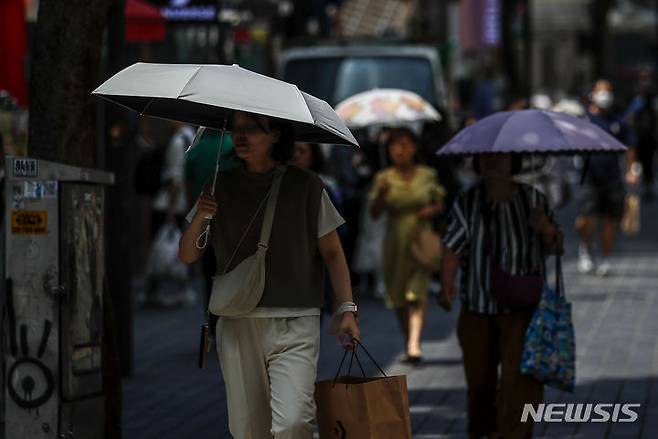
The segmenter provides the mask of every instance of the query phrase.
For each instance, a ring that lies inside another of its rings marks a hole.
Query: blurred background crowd
[[[455,159],[437,158],[433,153],[459,129],[496,111],[532,108],[560,111],[581,117],[600,116],[603,126],[632,148],[641,167],[633,170],[639,181],[632,190],[649,203],[654,197],[654,152],[658,143],[656,81],[658,58],[658,2],[647,0],[284,0],[124,0],[111,2],[106,29],[100,41],[102,54],[98,68],[104,78],[134,62],[238,64],[243,67],[282,79],[334,105],[360,92],[378,88],[395,88],[416,92],[439,112],[440,121],[410,127],[418,161],[434,169],[445,194],[444,206],[448,205],[458,191],[475,178],[470,165]],[[199,176],[208,176],[209,156],[219,142],[218,132],[206,132],[194,154],[185,154],[197,128],[144,117],[97,102],[95,166],[116,171],[119,180],[109,203],[132,213],[108,232],[131,244],[120,275],[137,280],[137,294],[125,293],[116,305],[121,315],[130,317],[133,300],[144,306],[198,305],[204,298],[202,283],[188,281],[203,276],[199,266],[188,280],[171,288],[175,293],[161,292],[148,267],[150,247],[161,224],[181,221],[205,183]],[[368,195],[375,174],[390,165],[390,130],[372,127],[355,131],[361,150],[304,144],[296,147],[294,163],[321,174],[347,224],[340,230],[358,296],[384,296],[380,250],[386,224],[370,215]],[[36,30],[39,0],[0,0],[0,133],[5,154],[22,155],[28,152],[29,108],[38,108],[44,94],[29,93],[30,73],[35,67],[31,48],[35,38],[52,38],[56,28]],[[566,158],[539,159],[524,164],[520,177],[541,185],[556,209],[566,203],[582,178],[586,160]],[[51,58],[48,69],[67,70],[66,59]],[[588,249],[584,245],[580,260],[583,273],[595,268],[587,265]],[[62,18],[76,2],[58,4]],[[53,95],[67,92],[52,84]],[[432,292],[440,287],[434,278],[429,287]],[[440,231],[444,216],[435,220]],[[227,151],[231,148],[230,136],[225,141]],[[44,124],[42,116],[31,123]]]

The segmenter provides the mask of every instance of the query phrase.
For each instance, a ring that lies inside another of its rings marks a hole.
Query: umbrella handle
[[[210,233],[210,220],[208,220],[205,229],[199,236],[196,241],[196,245],[197,249],[202,250],[206,248],[208,242],[208,238]]]
[[[220,168],[219,164],[222,151],[224,137],[227,127],[227,120],[225,117],[223,127],[221,131],[220,142],[216,159],[215,168],[211,190],[211,195],[214,197],[217,178]],[[206,215],[205,218],[207,221],[205,229],[199,236],[196,241],[196,245],[197,249],[201,250],[205,249],[207,245],[210,232],[210,223],[213,217],[210,215]]]
[[[214,196],[217,179],[220,168],[220,160],[222,153],[224,138],[227,127],[227,118],[225,118],[223,127],[221,131],[220,141],[218,151],[217,158],[216,156],[215,170],[213,178],[213,182],[210,194]]]

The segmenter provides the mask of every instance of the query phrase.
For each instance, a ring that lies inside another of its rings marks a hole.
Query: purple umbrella
[[[587,120],[561,113],[532,109],[525,110],[495,113],[462,130],[437,152],[438,155],[464,155],[511,152],[516,153],[551,153],[555,154],[597,152],[623,152],[628,148],[602,129]]]

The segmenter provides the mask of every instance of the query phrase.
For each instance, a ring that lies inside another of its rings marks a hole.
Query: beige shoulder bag
[[[286,167],[280,167],[277,171],[270,189],[242,236],[233,254],[226,265],[223,274],[216,276],[213,280],[212,292],[209,303],[208,310],[214,315],[229,317],[237,317],[245,315],[255,309],[263,294],[265,283],[265,258],[268,246],[280,186]],[[266,198],[267,202],[259,242],[255,253],[246,258],[231,271],[227,271],[255,219],[258,215]]]
[[[410,244],[410,249],[412,256],[418,265],[424,270],[431,273],[439,272],[442,253],[442,244],[440,236],[429,226],[419,226],[411,235],[412,240]]]

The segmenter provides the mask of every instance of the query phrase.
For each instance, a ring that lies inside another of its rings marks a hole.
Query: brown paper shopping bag
[[[638,234],[640,230],[640,199],[638,195],[633,193],[626,195],[625,199],[623,216],[621,222],[621,228],[623,233],[628,236],[632,236]]]
[[[405,376],[386,376],[379,366],[377,366],[385,377],[378,378],[354,377],[350,375],[338,378],[347,350],[335,379],[317,382],[315,396],[320,439],[411,439],[411,427],[408,396]],[[353,350],[350,365],[356,354]],[[360,362],[357,358],[360,368],[363,373]]]

